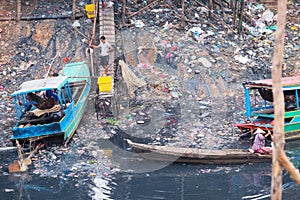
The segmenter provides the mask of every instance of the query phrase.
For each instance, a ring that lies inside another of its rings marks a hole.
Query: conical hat
[[[255,134],[261,133],[265,133],[266,132],[261,129],[259,127],[255,132]]]

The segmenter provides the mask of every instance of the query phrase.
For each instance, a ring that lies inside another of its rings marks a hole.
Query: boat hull
[[[135,143],[129,140],[126,140],[134,152],[138,153],[144,158],[153,160],[169,162],[189,163],[194,164],[239,164],[252,162],[271,162],[272,158],[272,155],[267,155],[252,153],[245,149],[232,149],[216,150],[202,149],[190,148],[172,147],[151,145]]]

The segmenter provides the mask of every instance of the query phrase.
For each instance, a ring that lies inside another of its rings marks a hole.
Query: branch
[[[128,16],[128,18],[132,17],[137,14],[146,9],[155,4],[159,1],[161,0],[155,0],[155,1],[146,6],[142,8],[138,11]]]
[[[294,167],[294,166],[290,161],[284,152],[283,150],[278,156],[278,159],[280,162],[285,168],[289,173],[292,180],[293,179],[300,187],[300,175],[299,170]]]

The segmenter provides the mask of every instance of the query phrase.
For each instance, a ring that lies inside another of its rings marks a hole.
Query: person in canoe
[[[261,129],[259,128],[254,132],[255,138],[252,147],[253,148],[249,150],[254,153],[267,154],[272,154],[272,147],[265,147],[265,138],[272,134],[271,133],[269,130],[267,133]]]

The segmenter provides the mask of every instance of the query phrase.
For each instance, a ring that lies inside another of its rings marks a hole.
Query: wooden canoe
[[[271,162],[272,158],[272,155],[252,153],[245,149],[232,149],[212,150],[208,149],[186,148],[181,147],[161,146],[144,144],[132,142],[133,141],[126,139],[131,148],[135,152],[140,154],[143,158],[160,161],[173,162],[185,163],[204,164],[237,164],[259,162]]]

